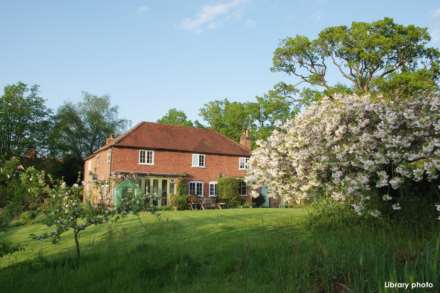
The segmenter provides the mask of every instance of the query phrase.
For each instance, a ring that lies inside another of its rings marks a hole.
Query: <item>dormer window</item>
[[[144,165],[154,165],[154,151],[150,150],[140,150],[139,153],[139,162],[137,163]]]
[[[248,170],[249,168],[249,158],[247,157],[240,157],[239,160],[239,170]]]
[[[203,154],[192,154],[192,167],[205,168],[206,166],[206,156]]]

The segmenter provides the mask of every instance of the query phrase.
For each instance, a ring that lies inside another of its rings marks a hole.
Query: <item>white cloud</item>
[[[204,5],[196,16],[183,19],[181,23],[181,27],[187,30],[198,32],[200,32],[206,29],[212,29],[221,26],[221,20],[230,17],[237,17],[238,14],[237,9],[248,0],[222,0],[209,5]]]
[[[148,12],[150,9],[151,8],[147,5],[141,5],[137,7],[136,12],[138,14],[142,14]]]
[[[437,8],[432,15],[430,29],[432,37],[433,42],[436,43],[440,43],[440,8]]]

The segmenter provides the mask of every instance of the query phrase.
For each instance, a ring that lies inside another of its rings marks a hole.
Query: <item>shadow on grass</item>
[[[406,234],[360,228],[314,232],[304,230],[299,216],[295,214],[278,217],[269,212],[251,216],[250,212],[238,213],[229,211],[218,213],[173,213],[167,221],[165,212],[160,223],[149,217],[141,217],[142,223],[134,217],[112,226],[108,226],[104,239],[85,250],[80,265],[66,253],[47,257],[41,255],[32,260],[0,270],[0,292],[7,292],[187,292],[347,292],[348,288],[356,292],[383,291],[383,281],[411,279],[438,282],[439,270],[438,266],[440,239],[425,241],[421,244],[407,236],[397,239]]]

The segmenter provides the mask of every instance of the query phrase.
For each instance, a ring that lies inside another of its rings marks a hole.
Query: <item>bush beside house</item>
[[[218,185],[219,199],[224,202],[227,206],[228,207],[237,207],[241,202],[241,198],[239,192],[239,188],[240,180],[236,178],[232,177],[221,177],[218,181]]]

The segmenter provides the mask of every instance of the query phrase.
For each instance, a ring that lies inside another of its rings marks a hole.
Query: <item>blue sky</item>
[[[109,94],[114,104],[119,106],[120,116],[136,122],[143,121],[155,121],[170,108],[175,107],[185,111],[191,119],[197,119],[199,107],[212,100],[225,97],[235,100],[246,101],[264,93],[280,80],[290,80],[284,75],[270,72],[272,53],[283,38],[300,34],[313,37],[323,28],[331,25],[348,24],[354,21],[372,21],[388,16],[403,24],[412,23],[429,28],[434,38],[433,45],[440,46],[440,1],[387,0],[371,1],[288,0],[195,0],[189,1],[179,0],[125,0],[63,0],[0,0],[0,87],[19,81],[40,85],[41,93],[50,107],[55,109],[65,101],[80,101],[82,90],[98,95]]]

